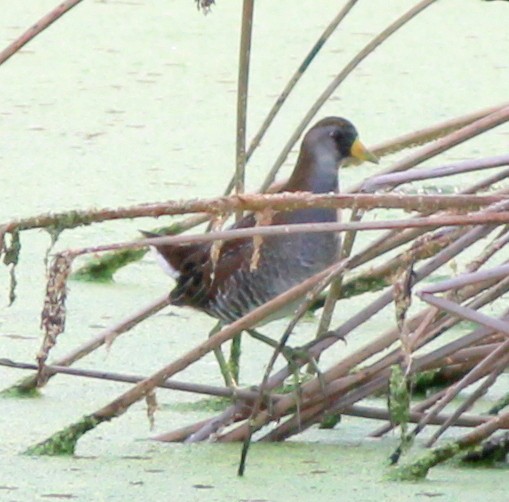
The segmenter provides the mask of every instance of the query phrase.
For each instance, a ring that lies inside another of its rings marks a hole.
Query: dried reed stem
[[[71,9],[81,2],[81,0],[65,0],[43,17],[17,39],[0,52],[0,65],[6,61],[17,52],[25,45],[47,28],[54,22]]]

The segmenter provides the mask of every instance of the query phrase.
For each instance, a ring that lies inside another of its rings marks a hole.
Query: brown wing
[[[180,276],[174,289],[171,293],[172,304],[200,307],[216,294],[219,285],[225,282],[245,262],[250,260],[253,248],[252,237],[225,241],[221,248],[218,260],[214,267],[210,257],[211,243],[197,245],[197,249],[191,250],[184,257],[185,251],[178,254],[181,259],[179,268]],[[255,217],[251,214],[245,217],[239,222],[228,228],[232,229],[253,227],[255,223]],[[177,261],[174,255],[173,260]]]

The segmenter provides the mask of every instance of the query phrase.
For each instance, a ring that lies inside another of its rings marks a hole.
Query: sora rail
[[[214,268],[210,257],[211,243],[180,245],[161,245],[155,247],[156,256],[163,267],[178,282],[170,294],[171,304],[181,306],[189,306],[204,312],[225,323],[231,322],[336,262],[339,249],[339,237],[334,232],[268,236],[263,238],[257,269],[249,270],[254,246],[252,238],[248,238],[226,241],[222,246]],[[360,142],[356,128],[346,118],[328,117],[315,124],[304,136],[296,165],[287,183],[281,191],[293,192],[304,191],[315,193],[339,192],[338,169],[344,159],[350,157],[377,163],[376,157]],[[272,219],[271,225],[332,222],[337,222],[337,209],[311,208],[276,213]],[[254,214],[249,214],[230,228],[254,227],[255,223]]]

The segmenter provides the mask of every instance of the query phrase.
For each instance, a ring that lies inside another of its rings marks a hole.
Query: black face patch
[[[344,121],[339,125],[335,125],[331,131],[330,134],[334,139],[340,153],[344,158],[350,156],[351,148],[358,135],[357,131],[353,125]]]
[[[203,273],[200,271],[195,271],[192,276],[192,285],[196,287],[196,286],[200,285],[201,282],[203,278]]]

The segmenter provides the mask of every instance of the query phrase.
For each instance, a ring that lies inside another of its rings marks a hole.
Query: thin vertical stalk
[[[326,28],[319,38],[308,53],[298,68],[285,87],[269,112],[262,125],[250,144],[247,154],[248,159],[259,145],[261,140],[275,117],[291,92],[322,47],[336,29],[339,24],[346,16],[354,6],[358,0],[349,0]]]
[[[235,188],[236,195],[244,193],[245,181],[246,147],[246,129],[249,73],[254,5],[254,0],[243,0],[241,36],[239,54],[239,68],[237,92],[237,130],[236,153]],[[242,217],[242,211],[237,211],[236,215],[237,221]]]
[[[340,23],[346,16],[357,2],[359,0],[349,0],[326,28],[322,34],[305,57],[297,70],[291,78],[269,112],[262,125],[250,144],[247,154],[248,159],[257,147],[275,117],[291,92],[311,63],[322,47],[332,34]]]
[[[349,0],[335,17],[329,24],[320,36],[290,79],[270,110],[261,126],[252,140],[246,153],[246,161],[248,161],[260,143],[265,134],[282,107],[288,97],[300,79],[323,46],[330,37],[337,27],[357,2],[359,0]],[[232,178],[224,192],[226,195],[230,194],[235,184],[235,178]]]
[[[317,331],[315,337],[316,340],[324,336],[330,326],[336,303],[340,296],[343,284],[343,280],[345,271],[341,271],[332,281],[327,295]],[[340,259],[345,259],[350,257],[353,247],[356,235],[356,231],[348,231],[344,237],[340,252]],[[360,221],[364,213],[356,208],[352,210],[351,221]],[[312,375],[316,373],[316,364],[320,358],[317,355],[313,364],[309,364],[306,370],[308,374]]]
[[[362,61],[399,29],[425,9],[437,0],[423,0],[413,7],[391,24],[378,35],[371,40],[360,52],[356,54],[337,76],[333,80],[322,93],[306,114],[284,147],[263,183],[260,191],[264,192],[273,181],[276,174],[297,141],[317,112],[338,87]]]
[[[235,193],[238,195],[244,193],[245,187],[246,143],[246,130],[249,75],[251,48],[254,5],[254,0],[243,0],[242,23],[239,56],[239,68],[237,92],[237,129],[235,183]],[[234,380],[238,382],[241,347],[241,334],[234,336],[231,342],[231,346],[229,364],[229,368],[232,373]],[[237,210],[235,214],[236,221],[240,221],[243,215],[242,210]]]

